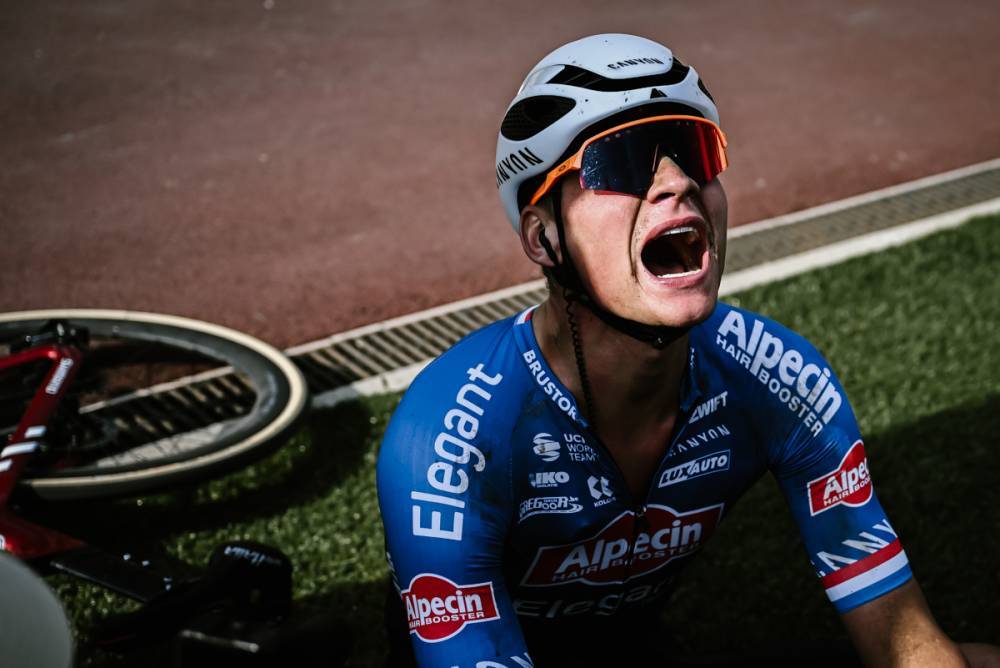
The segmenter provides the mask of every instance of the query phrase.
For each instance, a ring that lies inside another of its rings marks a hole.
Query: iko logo
[[[457,635],[466,624],[489,621],[500,618],[491,581],[469,585],[458,585],[447,578],[423,572],[412,579],[408,588],[400,593],[406,608],[409,631],[425,642],[439,642]]]
[[[766,332],[762,321],[753,319],[752,329],[748,332],[744,316],[739,311],[731,310],[718,329],[716,344],[754,376],[809,428],[815,436],[833,419],[843,402],[843,398],[835,383],[830,383],[832,376],[830,369],[813,363],[806,363],[807,355],[793,348],[786,349],[783,339]]]
[[[630,510],[622,513],[594,535],[576,543],[544,547],[540,548],[522,580],[523,586],[547,586],[578,582],[599,585],[624,582],[656,571],[675,559],[694,553],[711,534],[721,517],[724,506],[720,504],[682,513],[667,506],[650,504],[646,509],[647,529],[637,533],[634,513]]]
[[[727,450],[710,454],[665,470],[661,476],[658,487],[661,488],[680,483],[698,477],[712,473],[729,470],[731,451]]]
[[[539,433],[534,436],[533,441],[534,444],[533,451],[546,462],[554,462],[559,458],[560,452],[560,446],[559,442],[554,440],[550,434],[546,433]]]
[[[546,471],[542,471],[529,474],[529,483],[534,488],[552,488],[569,481],[569,474],[563,471],[550,472]]]
[[[609,502],[614,498],[614,494],[609,485],[609,481],[603,476],[599,478],[591,475],[588,479],[588,486],[591,496],[596,500],[594,505],[597,506],[603,505]]]
[[[519,522],[535,515],[544,514],[569,514],[579,512],[584,507],[577,502],[579,497],[571,496],[553,496],[549,497],[539,497],[527,499],[520,504],[519,511]]]
[[[844,456],[839,466],[832,471],[808,483],[808,493],[810,513],[813,516],[841,504],[853,507],[863,506],[872,498],[873,488],[862,441],[857,440]]]

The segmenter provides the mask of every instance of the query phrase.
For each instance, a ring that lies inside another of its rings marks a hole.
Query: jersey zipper
[[[623,579],[623,586],[631,575],[634,558],[634,551],[640,534],[647,528],[648,522],[646,515],[647,504],[655,484],[656,475],[680,438],[688,423],[689,413],[685,412],[679,416],[683,421],[680,429],[676,430],[668,445],[668,449],[659,462],[653,476],[650,480],[644,498],[636,500],[628,486],[623,472],[608,448],[594,430],[589,425],[585,428],[592,436],[616,472],[619,479],[619,483],[624,486],[624,493],[627,498],[634,517],[632,537],[627,552],[629,558]]]

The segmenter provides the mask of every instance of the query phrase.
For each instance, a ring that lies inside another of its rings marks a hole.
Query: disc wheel
[[[140,494],[217,475],[249,463],[290,438],[307,404],[308,394],[302,374],[280,351],[251,336],[220,326],[181,317],[138,312],[94,310],[52,310],[0,314],[0,355],[7,355],[11,345],[37,332],[53,320],[90,332],[81,366],[51,423],[41,449],[24,470],[19,482],[47,500],[65,500]],[[38,385],[39,368],[8,369],[0,380],[0,431],[11,432]]]

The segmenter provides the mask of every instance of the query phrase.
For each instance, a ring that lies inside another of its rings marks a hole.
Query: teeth
[[[689,271],[680,273],[669,274],[665,274],[657,275],[658,278],[666,278],[683,277],[691,275],[698,273],[701,270],[699,269]]]
[[[682,226],[665,231],[665,232],[659,236],[665,236],[669,235],[689,233],[690,232],[694,232],[695,230],[692,226]]]

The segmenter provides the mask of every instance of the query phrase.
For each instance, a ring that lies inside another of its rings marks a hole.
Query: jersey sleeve
[[[502,434],[504,374],[485,367],[438,360],[416,380],[395,412],[382,443],[377,466],[377,484],[389,563],[407,618],[407,624],[419,667],[475,666],[483,660],[497,666],[530,666],[527,650],[501,570],[501,559],[511,511],[510,444]]]
[[[791,421],[790,433],[772,462],[772,469],[798,525],[812,563],[829,599],[841,614],[872,600],[904,584],[912,575],[899,539],[875,495],[873,481],[859,428],[843,388],[823,357],[804,339],[798,336],[792,351],[800,358],[791,360],[799,370],[797,391],[814,417],[810,424],[800,419]]]

